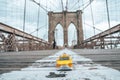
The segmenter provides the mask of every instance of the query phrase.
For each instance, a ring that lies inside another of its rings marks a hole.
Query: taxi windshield
[[[60,60],[69,60],[69,57],[60,57]]]

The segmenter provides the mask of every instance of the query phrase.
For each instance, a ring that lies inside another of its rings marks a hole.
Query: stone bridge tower
[[[50,43],[52,43],[55,38],[54,37],[55,27],[56,29],[57,24],[61,24],[63,28],[64,36],[64,46],[66,46],[67,48],[68,44],[68,28],[71,23],[73,23],[75,26],[77,30],[77,45],[79,45],[83,40],[83,34],[82,19],[82,12],[83,11],[79,10],[75,12],[62,11],[64,12],[50,12],[48,13],[49,19],[49,27],[48,38]]]

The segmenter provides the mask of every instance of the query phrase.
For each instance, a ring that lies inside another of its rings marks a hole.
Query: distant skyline
[[[94,0],[91,5],[91,8],[89,4],[89,6],[83,10],[82,10],[89,2],[89,0],[62,0],[63,2],[63,9],[65,10],[67,4],[67,7],[68,11],[72,11],[81,10],[83,11],[83,23],[84,37],[85,39],[90,37],[94,35],[94,32],[92,27],[94,22],[94,26],[99,29],[103,31],[109,28],[108,23],[107,17],[106,4],[105,0]],[[37,32],[36,31],[37,27],[38,13],[38,9],[40,9],[39,24],[38,29],[39,27],[38,37],[42,38],[43,39],[48,40],[48,19],[47,12],[45,11],[36,4],[30,0],[26,0],[26,19],[25,28],[25,32],[30,33],[32,33],[32,35],[37,36]],[[0,22],[2,22],[14,27],[18,29],[23,30],[23,22],[24,8],[24,4],[25,0],[0,0]],[[120,24],[120,10],[119,5],[120,7],[120,1],[118,0],[108,0],[109,13],[110,17],[110,27],[112,27],[118,24]],[[40,1],[40,5],[49,11],[60,12],[62,11],[62,7],[61,0],[34,0],[39,3]],[[77,37],[74,35],[76,35],[75,28],[73,29],[73,26],[75,25],[70,25],[70,31],[73,30],[72,32],[68,34],[72,35],[73,36],[68,36],[69,38],[69,42],[70,46],[72,44],[71,41],[75,39],[76,41]],[[58,38],[58,44],[63,44],[63,37],[59,38],[61,39]],[[95,34],[102,32],[97,30],[96,29]],[[93,20],[92,17],[91,10],[92,9],[93,16]],[[58,37],[62,36],[64,35],[58,35]],[[60,32],[59,32],[60,34],[62,33]],[[82,5],[85,4],[84,6]],[[60,31],[62,30],[61,28]]]

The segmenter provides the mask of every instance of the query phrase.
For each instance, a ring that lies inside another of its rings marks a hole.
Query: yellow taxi
[[[73,62],[71,56],[65,53],[64,53],[60,56],[59,57],[56,61],[56,65],[57,69],[62,71],[63,69],[65,71],[72,70],[73,64],[72,65]]]

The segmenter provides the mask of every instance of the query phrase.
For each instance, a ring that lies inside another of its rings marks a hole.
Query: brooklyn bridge
[[[108,73],[104,74],[98,72],[98,80],[119,80],[120,77],[115,74],[120,75],[120,19],[120,11],[119,7],[120,5],[119,0],[98,0],[100,1],[94,0],[42,0],[1,0],[0,3],[0,75],[0,80],[8,80],[10,77],[10,80],[14,79],[15,80],[28,80],[27,76],[23,78],[17,78],[17,76],[12,79],[9,75],[10,73],[12,77],[13,76],[11,71],[17,71],[20,76],[24,70],[27,72],[32,70],[31,74],[35,73],[37,76],[39,69],[42,69],[41,65],[50,64],[55,64],[52,60],[56,60],[55,56],[62,54],[61,52],[70,54],[73,58],[74,64],[73,64],[76,70],[80,67],[75,66],[80,66],[86,64],[92,65],[88,70],[94,69],[96,70],[105,69],[107,68],[101,68],[101,66],[92,66],[96,63],[114,70],[118,71],[118,73],[113,71],[113,76],[117,79],[108,79]],[[65,79],[59,78],[54,80],[74,80],[72,79],[81,80],[94,80],[94,78],[86,78],[87,77],[79,78],[68,78],[72,72],[66,77]],[[48,72],[52,71],[51,66],[45,65],[44,68],[47,66]],[[37,69],[23,69],[30,66],[35,67],[35,68],[40,67]],[[79,60],[79,55],[81,58],[84,57],[86,61],[83,60]],[[79,73],[73,69],[73,75]],[[39,79],[44,80],[49,80],[41,77]],[[84,71],[83,66],[79,69]],[[36,60],[44,60],[39,62],[40,61],[36,62]],[[112,72],[112,70],[107,70]],[[104,78],[100,76],[103,75]],[[82,76],[89,75],[87,74]],[[94,77],[96,76],[91,74]],[[30,80],[33,80],[31,77]],[[9,72],[9,74],[5,74]],[[39,80],[38,79],[34,79],[35,80]],[[50,67],[50,71],[49,69],[48,69]]]

